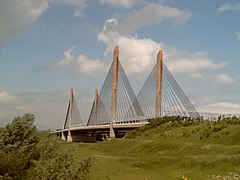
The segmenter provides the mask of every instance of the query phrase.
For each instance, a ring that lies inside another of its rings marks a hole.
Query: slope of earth
[[[121,139],[110,140],[102,142],[90,144],[82,143],[63,143],[62,148],[66,148],[66,146],[73,146],[77,160],[85,156],[95,156],[98,162],[91,168],[90,179],[99,179],[128,180],[141,179],[145,180],[174,179],[184,179],[184,177],[188,179],[223,179],[228,177],[231,179],[240,178],[240,120],[236,118],[222,120],[215,122],[205,122],[186,120],[178,117],[158,119],[145,126],[125,134],[125,138]]]

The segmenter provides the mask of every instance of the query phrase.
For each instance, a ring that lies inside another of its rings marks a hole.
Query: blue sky
[[[112,58],[112,52],[115,45],[120,45],[120,59],[133,87],[137,94],[155,62],[158,49],[163,49],[164,61],[179,83],[199,111],[203,112],[240,113],[240,73],[239,69],[240,61],[240,1],[220,0],[214,0],[210,1],[170,0],[149,1],[145,0],[95,0],[91,1],[81,0],[1,0],[0,5],[0,121],[0,126],[4,126],[16,116],[21,115],[27,112],[34,113],[36,117],[36,125],[42,129],[52,129],[61,128],[64,120],[69,93],[69,89],[73,86],[82,118],[86,122],[94,96],[95,87],[101,88]]]

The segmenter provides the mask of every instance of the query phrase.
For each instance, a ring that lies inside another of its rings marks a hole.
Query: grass
[[[126,134],[125,138],[121,139],[110,140],[102,142],[90,144],[84,143],[62,143],[62,148],[66,148],[70,145],[76,151],[75,155],[77,160],[87,156],[95,156],[98,162],[91,168],[90,179],[94,180],[98,179],[127,180],[141,180],[183,179],[183,176],[189,179],[212,179],[223,178],[224,176],[240,175],[240,124],[233,121],[229,121],[225,120],[217,122],[182,122],[181,119],[170,119],[161,123],[162,119],[159,119],[150,124]]]

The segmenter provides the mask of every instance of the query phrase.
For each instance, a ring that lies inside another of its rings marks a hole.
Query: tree
[[[64,152],[58,151],[59,144],[63,142],[55,137],[51,136],[49,131],[44,131],[42,132],[38,131],[34,125],[34,115],[30,114],[25,114],[25,116],[13,118],[15,119],[5,127],[0,130],[0,179],[27,179],[42,180],[69,179],[84,180],[89,179],[89,174],[90,168],[93,164],[95,162],[95,158],[91,157],[88,157],[81,161],[76,161],[74,158],[72,149],[68,149]]]
[[[11,123],[7,124],[5,128],[0,131],[0,152],[1,156],[0,161],[0,175],[5,176],[6,174],[16,179],[20,179],[24,169],[25,170],[30,167],[31,161],[35,146],[38,141],[38,133],[36,128],[33,123],[35,118],[33,114],[26,114],[21,117],[16,117]]]
[[[95,162],[95,158],[93,157],[88,157],[84,159],[81,161],[76,162],[74,159],[73,151],[70,147],[63,153],[57,153],[55,150],[55,156],[46,160],[45,156],[41,157],[40,160],[34,169],[29,179],[36,180],[56,180],[54,179],[63,180],[69,179],[76,180],[85,180],[89,179],[89,176],[90,168]]]

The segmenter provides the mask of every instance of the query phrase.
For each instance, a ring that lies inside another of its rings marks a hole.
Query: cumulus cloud
[[[146,26],[160,23],[166,20],[171,20],[175,23],[179,23],[187,21],[192,15],[189,11],[185,10],[181,10],[176,8],[167,6],[163,6],[159,4],[150,3],[141,9],[134,11],[126,16],[123,20],[119,22],[119,24],[118,28],[120,32],[130,32],[142,27]]]
[[[187,52],[189,51],[168,47],[162,43],[158,43],[148,38],[141,38],[129,36],[123,34],[118,32],[117,25],[118,27],[118,21],[114,19],[110,19],[106,21],[102,31],[98,36],[98,40],[104,43],[106,47],[105,54],[111,56],[115,45],[120,45],[120,59],[125,69],[128,74],[143,74],[150,71],[154,65],[156,61],[156,57],[158,49],[163,49],[164,55],[164,60],[171,72],[178,73],[189,73],[187,74],[195,73],[195,76],[198,76],[199,79],[205,79],[199,74],[203,71],[213,71],[218,70],[226,66],[226,62],[222,61],[217,63],[214,62],[208,57],[206,52]],[[222,78],[217,78],[218,81],[222,80],[226,83],[231,83],[230,77],[229,79],[221,77]]]
[[[64,58],[59,61],[55,63],[49,64],[44,64],[44,65],[40,67],[36,67],[32,69],[33,72],[37,72],[43,70],[55,68],[74,68],[76,72],[87,75],[94,75],[99,74],[108,70],[110,62],[102,62],[101,60],[97,59],[95,60],[91,59],[84,55],[75,56],[74,53],[75,46],[70,47],[72,48],[67,49],[64,53]]]
[[[134,5],[134,4],[139,3],[139,0],[100,0],[100,3],[105,4],[110,4],[116,7],[132,8]]]
[[[92,60],[87,57],[88,56],[80,55],[77,60],[78,68],[79,72],[83,74],[89,75],[93,74],[97,74],[107,71],[109,69],[109,65],[106,64],[102,62],[98,59],[96,60]]]
[[[160,48],[160,44],[159,44],[152,40],[147,38],[139,39],[136,37],[126,36],[119,33],[118,33],[116,29],[117,21],[113,19],[109,19],[111,20],[107,20],[103,28],[103,30],[98,36],[98,40],[104,43],[106,47],[105,54],[106,55],[112,55],[112,52],[115,46],[116,45],[120,46],[120,59],[124,67],[126,72],[129,74],[138,74],[146,72],[150,70],[154,63],[154,61],[152,58],[156,56],[156,51]]]
[[[240,10],[240,3],[233,4],[231,3],[226,3],[222,5],[218,8],[218,11],[223,12],[223,11],[236,10]]]
[[[190,73],[189,78],[192,80],[206,80],[210,81],[219,82],[225,84],[231,84],[235,82],[229,75],[225,74],[205,74],[203,75],[202,73],[196,72],[198,73]]]
[[[166,60],[167,58],[166,65],[167,63],[169,69],[173,72],[180,73],[192,72],[196,72],[210,70],[215,70],[220,69],[226,66],[227,65],[226,62],[222,61],[218,63],[214,63],[211,59],[207,57],[207,53],[205,52],[194,52],[194,53],[174,48],[167,48]],[[169,58],[169,62],[168,60]]]
[[[17,0],[3,0],[1,1],[0,2],[0,22],[1,26],[0,37],[0,46],[2,46],[6,40],[7,39],[15,35],[16,35],[25,29],[29,24],[33,22],[40,16],[49,8],[47,0],[25,0],[24,2],[20,2]]]
[[[193,80],[207,80],[207,77],[198,72],[193,72],[195,73],[190,73],[189,78]]]
[[[75,59],[75,57],[73,53],[74,48],[76,47],[74,46],[72,46],[72,47],[64,52],[64,59],[63,59],[59,61],[58,61],[56,65],[60,67],[65,67],[73,63],[74,63]]]
[[[221,82],[225,84],[230,84],[234,83],[234,80],[229,76],[225,74],[221,74],[217,75],[217,77],[215,79],[216,81]]]
[[[0,3],[0,23],[1,27],[0,36],[0,48],[4,43],[7,39],[12,37],[16,35],[25,30],[28,26],[39,18],[46,10],[50,8],[50,6],[54,6],[60,3],[66,4],[75,7],[76,11],[75,10],[74,16],[82,17],[84,15],[83,13],[84,9],[88,7],[88,4],[84,1],[86,0],[26,0],[22,1],[16,0],[1,0]]]

